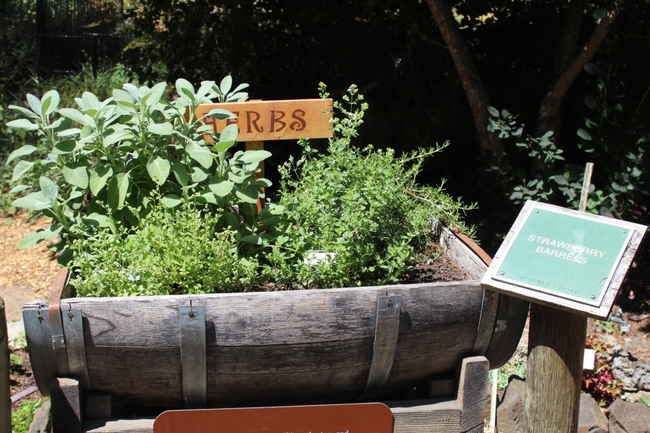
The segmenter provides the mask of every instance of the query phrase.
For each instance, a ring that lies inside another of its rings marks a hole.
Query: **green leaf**
[[[109,165],[97,165],[90,175],[89,183],[89,187],[91,191],[94,195],[98,195],[100,191],[104,188],[109,179],[113,173],[113,168]]]
[[[169,175],[171,165],[169,161],[159,156],[148,159],[146,167],[149,175],[154,182],[159,186],[163,184],[166,180]]]
[[[70,139],[66,140],[60,141],[55,144],[52,154],[60,155],[70,153],[76,150],[78,145],[83,148],[83,142]]]
[[[192,171],[191,176],[192,182],[198,183],[202,182],[208,178],[209,174],[200,167],[192,167]]]
[[[12,181],[15,181],[19,179],[25,173],[31,169],[34,164],[34,162],[24,161],[26,160],[22,160],[18,162],[14,168],[12,176]]]
[[[113,177],[109,183],[108,190],[108,204],[110,209],[114,211],[121,210],[124,206],[130,183],[130,179],[128,173],[119,173]]]
[[[270,157],[271,153],[267,151],[263,150],[250,150],[243,153],[238,159],[238,160],[243,162],[247,164],[256,164]]]
[[[217,109],[213,109],[204,116],[210,118],[215,118],[221,120],[225,120],[230,119],[238,117],[233,113],[227,110],[220,108],[215,108]]]
[[[228,75],[227,76],[223,78],[220,84],[220,89],[224,95],[228,94],[230,91],[232,87],[232,76]]]
[[[6,166],[7,165],[13,160],[20,157],[29,155],[38,149],[36,147],[32,145],[27,144],[13,151],[9,156],[6,162]]]
[[[249,84],[245,83],[243,83],[239,85],[232,91],[233,94],[238,92],[244,89],[249,87]]]
[[[103,147],[107,147],[116,143],[124,140],[133,136],[130,130],[117,130],[110,134],[104,138]]]
[[[261,236],[253,234],[254,235],[247,235],[242,237],[241,240],[243,242],[250,243],[256,245],[262,245],[263,241],[263,239]]]
[[[168,136],[173,134],[174,130],[173,126],[169,121],[164,123],[151,123],[146,127],[150,133],[162,136]]]
[[[104,228],[109,228],[113,231],[115,231],[115,225],[113,219],[106,215],[94,212],[82,218],[82,221],[91,226],[96,226]]]
[[[81,130],[82,129],[76,128],[69,128],[64,130],[57,133],[58,138],[66,138],[72,136],[74,136],[80,134]]]
[[[200,200],[203,200],[203,202],[215,205],[217,204],[217,199],[215,195],[215,194],[210,191],[205,191],[201,193],[198,196]]]
[[[59,93],[55,90],[50,90],[43,95],[42,100],[42,111],[45,115],[49,115],[53,113],[58,107],[60,99]]]
[[[41,117],[42,114],[42,104],[40,100],[35,96],[31,94],[27,94],[26,97],[28,104],[34,113]]]
[[[85,91],[82,95],[82,100],[85,104],[86,110],[90,109],[95,110],[99,109],[99,108],[101,104],[97,96],[91,92],[87,91]]]
[[[203,167],[207,169],[210,168],[213,162],[213,155],[208,148],[197,143],[197,142],[192,141],[186,145],[185,150],[190,157],[197,162]]]
[[[234,183],[229,180],[224,180],[218,179],[215,177],[211,179],[209,186],[210,190],[215,194],[220,197],[225,197],[231,193],[234,187]]]
[[[35,130],[39,129],[39,126],[33,123],[27,119],[18,119],[6,123],[7,126],[13,128],[22,129],[28,131]]]
[[[190,183],[190,176],[186,166],[178,161],[174,161],[171,166],[171,170],[179,184],[184,187]]]
[[[236,124],[229,124],[221,131],[219,139],[220,142],[225,141],[236,141],[238,136],[238,128]]]
[[[38,211],[50,208],[52,203],[47,198],[42,191],[37,191],[25,196],[17,199],[12,202],[12,206],[34,211]]]
[[[577,135],[581,138],[587,141],[591,141],[592,139],[592,138],[588,131],[584,129],[581,128],[577,130]]]
[[[182,96],[184,95],[188,97],[192,100],[196,99],[195,98],[195,90],[192,84],[188,81],[184,79],[180,78],[176,80],[175,85],[178,94]]]
[[[499,118],[499,111],[495,108],[490,106],[487,108],[490,115],[494,117]]]
[[[173,208],[180,205],[182,202],[178,195],[174,194],[170,194],[165,196],[161,199],[161,202],[165,208]]]
[[[272,186],[272,182],[269,180],[265,178],[258,178],[260,179],[256,179],[252,184],[254,186],[260,188],[266,188]]]
[[[26,190],[30,188],[29,186],[25,185],[18,185],[14,187],[9,191],[10,194],[14,194],[19,193]]]
[[[133,99],[131,100],[136,101],[137,101],[141,100],[142,96],[140,90],[134,85],[130,83],[125,83],[124,82],[123,87]],[[143,88],[146,89],[146,87]]]
[[[235,193],[238,199],[245,203],[252,203],[250,204],[256,203],[260,195],[259,189],[253,186],[248,186],[240,190],[237,190]]]
[[[90,124],[88,120],[89,117],[78,110],[71,108],[62,108],[58,111],[62,116],[71,120],[79,124],[84,126]]]
[[[82,189],[87,188],[89,183],[89,177],[88,172],[85,166],[74,166],[70,164],[66,164],[62,169],[63,176],[67,182]]]
[[[167,86],[167,83],[161,82],[155,85],[151,88],[149,92],[147,92],[143,98],[143,102],[148,106],[153,106],[157,104],[163,96]]]
[[[24,249],[35,245],[44,240],[50,240],[56,238],[61,231],[62,227],[59,223],[55,225],[51,226],[44,230],[38,230],[29,234],[25,236],[19,241],[18,245],[18,249]]]
[[[56,200],[58,195],[58,187],[49,177],[42,176],[39,180],[39,185],[41,190],[47,199],[52,202]]]
[[[33,119],[39,119],[39,116],[32,112],[32,111],[20,106],[13,105],[9,105],[8,108],[14,110],[18,111],[25,116],[30,118]]]

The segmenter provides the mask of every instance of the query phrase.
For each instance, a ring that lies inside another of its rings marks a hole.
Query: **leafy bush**
[[[271,155],[265,151],[229,152],[237,140],[237,126],[233,123],[217,133],[194,115],[198,105],[216,97],[223,102],[244,99],[243,85],[233,89],[229,76],[218,85],[204,81],[198,91],[185,79],[176,81],[177,99],[165,100],[166,85],[162,82],[150,88],[127,84],[113,91],[113,97],[102,101],[89,91],[75,101],[80,109],[58,108],[61,96],[53,90],[39,98],[28,94],[29,108],[11,106],[25,118],[9,122],[9,126],[40,135],[39,145],[25,145],[10,154],[9,163],[16,162],[12,178],[18,180],[30,172],[38,178],[38,187],[12,204],[52,218],[52,225],[21,240],[22,248],[59,235],[60,262],[73,270],[72,284],[82,296],[109,296],[184,293],[241,290],[257,281],[280,283],[294,288],[368,285],[396,282],[418,256],[432,252],[432,220],[438,219],[468,232],[460,217],[468,207],[444,193],[442,187],[421,187],[416,180],[425,158],[441,151],[445,145],[397,156],[392,150],[359,149],[352,146],[367,106],[353,85],[344,100],[349,106],[334,104],[343,116],[333,121],[334,136],[327,153],[320,154],[302,139],[304,156],[281,167],[280,201],[258,211],[257,202],[271,182],[256,176],[259,163]],[[216,108],[208,116],[227,120],[232,114]],[[14,192],[29,191],[29,183],[14,188]],[[316,260],[323,251],[325,260]]]
[[[18,402],[18,408],[12,412],[11,417],[12,433],[26,433],[28,432],[36,410],[41,407],[43,403],[43,399],[35,399],[33,400],[29,400]]]
[[[139,87],[129,83],[113,91],[113,97],[103,101],[88,91],[75,100],[79,109],[59,108],[60,94],[54,90],[45,93],[42,98],[27,94],[29,108],[9,106],[24,117],[10,122],[8,126],[37,133],[41,138],[37,145],[26,145],[12,152],[7,161],[19,160],[13,171],[13,179],[18,180],[28,173],[38,179],[38,188],[14,201],[13,205],[52,218],[53,224],[47,229],[33,233],[22,240],[20,246],[26,247],[47,239],[62,238],[58,245],[60,263],[65,264],[71,259],[70,241],[91,237],[99,227],[107,227],[115,231],[117,225],[134,228],[151,209],[150,193],[155,190],[162,195],[162,203],[169,207],[176,207],[185,199],[209,204],[213,210],[222,210],[222,225],[231,225],[238,233],[238,239],[246,241],[252,251],[272,234],[273,208],[258,214],[256,203],[270,181],[256,178],[258,164],[271,154],[265,151],[228,152],[236,144],[237,126],[231,124],[218,134],[194,115],[197,107],[216,98],[222,101],[239,101],[247,98],[244,84],[232,89],[232,79],[226,76],[218,87],[213,81],[204,81],[198,90],[183,78],[176,81],[176,99],[169,101],[164,98],[167,87],[166,83]],[[216,109],[206,116],[224,119],[232,117],[231,113]],[[29,182],[12,189],[14,193],[30,189],[34,186]]]
[[[51,176],[45,172],[30,171],[22,175],[20,179],[14,180],[12,175],[19,160],[15,159],[6,164],[7,158],[11,152],[27,144],[35,146],[45,152],[48,146],[39,142],[39,134],[23,129],[6,127],[8,123],[19,118],[21,114],[16,110],[6,110],[6,106],[10,105],[10,98],[3,99],[0,94],[0,193],[0,214],[9,215],[16,209],[11,207],[11,202],[17,197],[9,193],[12,189],[21,184],[37,188],[39,184],[39,176],[44,175]],[[92,73],[90,65],[83,65],[83,71],[75,76],[69,75],[63,78],[46,80],[36,79],[30,80],[26,86],[33,94],[41,95],[51,88],[55,88],[60,96],[60,106],[68,108],[75,104],[75,99],[81,97],[84,92],[88,91],[97,95],[100,100],[111,96],[113,88],[119,88],[134,77],[121,64],[109,70]]]
[[[207,211],[205,207],[186,201],[177,208],[165,208],[159,199],[154,199],[152,211],[141,220],[138,226],[128,229],[118,226],[115,232],[103,230],[92,238],[76,240],[71,247],[75,253],[71,266],[75,276],[71,281],[79,296],[109,296],[164,295],[176,293],[193,294],[242,290],[255,281],[258,264],[252,259],[239,258],[236,234],[233,230],[219,230],[219,214]]]
[[[334,119],[333,128],[336,137],[330,140],[327,154],[320,154],[310,147],[307,140],[302,140],[304,156],[297,161],[291,160],[280,169],[282,177],[278,203],[285,211],[284,220],[275,244],[268,256],[267,276],[283,284],[301,287],[338,287],[392,283],[397,281],[417,255],[428,248],[432,240],[431,219],[441,219],[452,225],[463,227],[459,214],[467,208],[444,193],[441,188],[419,186],[415,180],[424,159],[442,150],[444,146],[418,150],[398,158],[392,150],[381,151],[369,146],[362,150],[351,146],[367,106],[353,85],[344,100],[350,107],[335,102],[335,108],[342,112],[342,119]]]
[[[607,407],[621,395],[623,384],[614,377],[611,367],[606,359],[606,351],[611,348],[610,344],[601,342],[595,335],[588,335],[586,341],[586,347],[596,351],[595,367],[593,371],[584,371],[582,378],[581,387],[582,391],[591,395],[598,403],[602,407]]]

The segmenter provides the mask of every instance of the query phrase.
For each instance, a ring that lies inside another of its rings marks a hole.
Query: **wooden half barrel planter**
[[[481,373],[505,364],[517,347],[527,316],[529,303],[481,288],[480,280],[487,269],[489,258],[479,247],[438,224],[435,229],[449,258],[469,276],[466,281],[319,290],[114,298],[67,298],[67,270],[59,272],[49,300],[25,303],[23,315],[33,372],[41,394],[52,395],[53,418],[64,416],[56,411],[71,411],[80,419],[123,417],[126,409],[136,406],[175,408],[266,406],[396,400],[404,412],[417,414],[418,408],[455,398],[468,388],[458,374],[467,359],[482,361]],[[425,425],[417,428],[408,423],[422,424],[417,415],[399,415],[396,408],[394,431],[435,431]],[[80,426],[78,431],[151,431],[150,427],[105,430]],[[68,385],[79,391],[77,408],[71,407]],[[487,388],[487,374],[477,376],[482,390]],[[474,431],[476,424],[466,428],[441,431]],[[407,404],[405,397],[425,398]],[[449,421],[447,412],[441,413],[441,422]]]

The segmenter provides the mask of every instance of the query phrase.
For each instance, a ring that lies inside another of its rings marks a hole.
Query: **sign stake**
[[[535,303],[531,303],[529,331],[528,370],[525,391],[523,423],[525,433],[542,432],[575,433],[578,427],[580,394],[587,323],[587,316],[580,313],[566,311]],[[579,208],[580,212],[585,212],[593,167],[593,163],[588,163],[586,167]]]

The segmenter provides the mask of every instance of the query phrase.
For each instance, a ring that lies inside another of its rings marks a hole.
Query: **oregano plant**
[[[218,84],[205,80],[197,90],[188,80],[177,79],[172,97],[167,97],[168,85],[160,82],[151,87],[126,84],[120,89],[114,89],[112,97],[102,101],[89,91],[75,99],[78,108],[59,107],[60,98],[56,90],[48,91],[40,99],[28,93],[26,107],[9,106],[23,117],[10,122],[6,126],[38,133],[39,145],[26,145],[12,152],[7,163],[17,160],[12,178],[17,181],[28,173],[38,176],[38,187],[28,183],[17,186],[12,192],[24,194],[13,202],[14,206],[52,218],[50,228],[32,233],[21,241],[20,247],[27,247],[46,239],[60,238],[55,248],[60,252],[59,260],[63,265],[69,261],[71,252],[68,246],[72,240],[89,237],[100,227],[115,230],[116,222],[126,228],[137,226],[139,222],[151,209],[150,193],[157,191],[166,207],[176,207],[184,200],[193,200],[221,211],[221,225],[236,230],[241,247],[252,252],[272,236],[275,208],[269,207],[259,214],[256,204],[270,182],[266,179],[257,177],[259,163],[269,157],[270,153],[262,150],[232,151],[237,139],[237,125],[228,125],[219,134],[195,115],[197,107],[214,99],[223,103],[247,100],[246,83],[233,88],[231,76],[227,76]],[[222,109],[215,109],[205,116],[228,120],[235,115]]]
[[[470,231],[461,221],[461,213],[469,208],[445,193],[441,187],[431,187],[418,184],[416,179],[426,158],[441,151],[446,145],[437,145],[399,156],[391,149],[377,149],[369,145],[359,149],[353,143],[368,107],[356,86],[351,86],[341,102],[334,102],[336,112],[332,126],[334,133],[326,152],[320,153],[310,146],[308,140],[301,140],[304,156],[298,160],[291,160],[280,168],[281,178],[278,204],[282,206],[285,213],[276,240],[266,257],[265,275],[281,284],[297,288],[314,287],[345,287],[391,283],[396,283],[417,257],[427,251],[433,241],[432,220],[442,220],[451,225]],[[328,96],[324,85],[321,90],[323,98]]]

